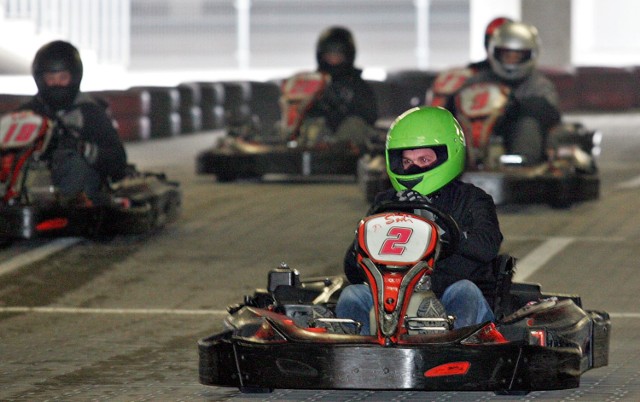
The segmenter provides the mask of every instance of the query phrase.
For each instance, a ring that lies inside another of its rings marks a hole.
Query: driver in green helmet
[[[503,237],[500,230],[495,205],[490,195],[474,185],[460,181],[459,177],[464,169],[466,157],[466,146],[464,134],[459,124],[450,112],[440,107],[425,106],[408,110],[396,119],[388,132],[386,144],[386,159],[387,171],[393,188],[377,195],[374,205],[384,201],[405,201],[430,203],[438,209],[450,215],[459,225],[461,236],[458,249],[454,253],[438,261],[431,277],[431,288],[442,304],[448,314],[456,317],[454,328],[495,320],[490,303],[479,288],[495,289],[495,280],[492,263],[498,255]],[[342,291],[336,309],[336,315],[341,318],[350,318],[362,324],[361,333],[369,334],[369,312],[373,305],[373,298],[364,276],[357,264],[354,244],[349,249],[345,257],[345,273],[351,284]]]

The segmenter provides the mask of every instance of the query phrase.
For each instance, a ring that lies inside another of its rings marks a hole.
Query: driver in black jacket
[[[364,149],[371,138],[377,134],[374,125],[378,117],[376,99],[372,88],[361,76],[362,70],[354,67],[356,50],[353,36],[348,29],[341,27],[332,27],[321,33],[316,46],[317,71],[330,75],[330,82],[319,98],[306,113],[301,129],[301,134],[313,140],[319,138],[332,138],[337,142],[351,142],[360,149]]]
[[[463,132],[453,115],[444,108],[427,106],[408,110],[396,120],[388,133],[386,151],[387,169],[393,188],[377,195],[374,205],[386,200],[408,201],[429,203],[453,218],[460,228],[461,236],[458,249],[452,255],[437,261],[431,279],[431,288],[442,303],[447,313],[457,317],[454,326],[458,328],[495,319],[492,310],[478,285],[495,284],[492,262],[498,255],[503,237],[500,230],[495,206],[492,197],[476,186],[458,180],[458,176],[463,172],[466,156],[466,145]],[[345,256],[345,273],[352,284],[343,290],[336,309],[337,316],[341,318],[351,318],[362,323],[361,333],[369,333],[369,312],[374,302],[369,287],[363,283],[365,279],[361,269],[357,266],[355,250],[352,245]]]
[[[36,53],[32,66],[32,73],[39,92],[28,102],[18,109],[23,110],[30,110],[47,117],[55,123],[54,137],[45,155],[49,160],[53,184],[58,188],[62,203],[80,206],[98,205],[108,202],[108,198],[101,190],[106,180],[118,181],[126,175],[127,163],[126,152],[115,128],[103,105],[80,91],[80,85],[83,74],[83,66],[78,50],[68,42],[57,40],[44,45]]]

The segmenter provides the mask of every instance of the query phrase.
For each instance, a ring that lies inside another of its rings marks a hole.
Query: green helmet
[[[386,146],[386,158],[387,172],[393,187],[398,191],[409,189],[416,191],[425,196],[435,193],[460,175],[464,169],[466,158],[466,144],[464,134],[458,122],[448,110],[440,107],[425,106],[411,109],[399,116],[392,125],[387,135]],[[405,172],[402,162],[402,151],[429,147],[435,151],[437,158],[435,163],[426,168]]]

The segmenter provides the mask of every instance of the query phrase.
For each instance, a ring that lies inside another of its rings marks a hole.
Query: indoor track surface
[[[341,273],[341,259],[368,204],[353,179],[316,183],[259,182],[217,183],[211,177],[194,175],[195,154],[212,144],[219,131],[127,145],[130,160],[145,170],[165,171],[170,179],[181,181],[184,194],[182,216],[175,224],[148,236],[118,237],[108,241],[77,239],[43,240],[5,244],[0,251],[0,401],[509,401],[516,400],[539,401],[639,401],[640,393],[640,114],[568,116],[604,133],[599,163],[602,183],[600,200],[555,210],[545,205],[500,208],[499,217],[505,239],[501,250],[518,258],[520,279],[540,283],[545,291],[580,294],[585,308],[609,311],[613,320],[609,366],[584,373],[579,389],[530,393],[524,396],[498,396],[488,392],[350,391],[277,390],[269,394],[241,394],[237,389],[204,386],[198,383],[197,339],[221,330],[226,305],[239,302],[256,287],[265,287],[267,271],[284,261],[307,277]]]

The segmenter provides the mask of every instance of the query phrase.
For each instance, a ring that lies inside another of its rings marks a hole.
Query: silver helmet
[[[526,77],[531,74],[537,62],[540,52],[540,41],[536,27],[525,23],[515,22],[507,22],[495,30],[489,42],[488,57],[492,70],[500,77],[507,80],[518,80]]]

